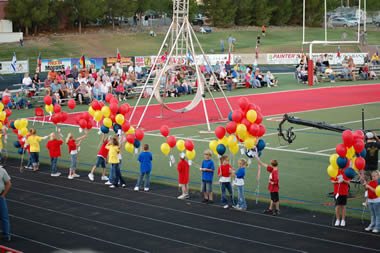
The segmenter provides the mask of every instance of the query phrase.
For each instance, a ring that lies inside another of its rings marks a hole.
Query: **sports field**
[[[280,88],[268,89],[240,89],[227,94],[234,109],[238,107],[237,101],[241,96],[245,96],[252,102],[260,106],[265,117],[263,123],[268,131],[263,138],[267,144],[261,158],[268,163],[271,158],[279,160],[280,180],[280,192],[282,205],[287,205],[326,212],[333,212],[332,204],[333,199],[328,197],[328,193],[333,190],[326,169],[329,164],[328,158],[335,150],[335,146],[341,142],[341,134],[288,124],[286,128],[293,126],[296,130],[297,137],[294,143],[289,145],[277,137],[278,121],[285,112],[303,119],[341,125],[355,129],[361,129],[362,108],[365,113],[365,129],[380,129],[380,123],[380,85],[369,82],[355,83],[341,83],[333,85],[325,84],[312,88],[299,84],[295,85],[291,75],[281,75],[279,80],[284,80]],[[205,134],[199,132],[207,129],[201,104],[192,112],[181,114],[165,111],[163,119],[157,118],[162,108],[158,105],[153,105],[148,109],[147,114],[142,123],[142,127],[145,131],[145,139],[141,142],[150,144],[154,159],[152,177],[153,182],[177,185],[177,175],[176,166],[169,166],[169,157],[162,154],[159,147],[165,140],[158,130],[163,123],[170,127],[170,135],[175,135],[179,139],[192,139],[195,144],[196,156],[190,169],[191,188],[199,189],[200,179],[199,167],[203,159],[203,151],[207,149],[210,141],[216,139],[215,134]],[[94,164],[100,140],[97,129],[91,129],[88,137],[82,144],[79,156],[79,167],[81,175],[86,177],[90,167]],[[348,201],[349,216],[362,217],[363,190],[360,186],[352,185],[351,190],[354,198]],[[139,171],[136,154],[130,153],[123,150],[123,176],[135,179]],[[247,170],[245,190],[248,194],[248,198],[255,199],[257,183],[256,179],[257,163],[254,159]],[[80,135],[74,119],[77,112],[87,110],[89,106],[77,106],[73,115],[60,127],[65,136],[71,131],[76,138]],[[260,201],[267,201],[269,197],[267,190],[268,173],[264,169],[259,180],[260,186],[258,194]],[[226,121],[220,121],[210,99],[206,101],[213,131],[219,125],[225,126]],[[66,175],[70,161],[67,146],[63,145],[62,156],[58,163],[59,171]],[[49,123],[36,122],[34,126],[37,130],[38,135],[45,136],[55,130],[55,126]],[[16,139],[16,135],[10,132],[7,150],[10,156],[20,158],[12,144]],[[14,110],[11,118],[32,117],[33,110]],[[183,106],[191,95],[168,100],[173,107]],[[219,97],[218,101],[224,117],[228,116],[229,110],[224,100]],[[42,147],[41,152],[41,162],[49,163],[47,148]],[[235,165],[238,158],[246,156],[239,153],[232,157],[232,164]],[[179,152],[175,147],[173,153],[178,161]],[[139,107],[135,116],[140,115],[143,108]],[[133,117],[132,125],[137,123],[138,117]],[[32,127],[33,122],[30,118],[28,128]],[[363,218],[368,219],[369,215],[366,211]],[[129,105],[133,106],[136,100],[131,100]],[[213,156],[213,161],[218,164],[217,157]],[[72,112],[64,106],[63,111]],[[215,188],[214,192],[219,192],[219,188]],[[44,141],[40,146],[46,146]],[[213,182],[217,181],[216,174]]]

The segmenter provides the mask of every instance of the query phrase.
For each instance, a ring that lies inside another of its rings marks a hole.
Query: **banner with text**
[[[88,69],[90,69],[93,64],[97,70],[98,68],[98,70],[104,65],[104,61],[103,58],[85,58],[85,62],[87,70]],[[74,58],[72,59],[71,60],[71,67],[75,64],[77,65],[80,70],[82,67],[80,63],[80,58]]]
[[[119,61],[117,57],[108,57],[106,58],[105,59],[105,65],[106,67],[110,67],[114,64],[115,64]],[[133,57],[121,57],[121,66],[128,66],[133,65]]]
[[[71,67],[71,59],[69,58],[65,59],[42,59],[41,62],[41,72],[48,72],[53,69],[56,71],[59,70],[66,69],[67,67]]]
[[[25,73],[29,72],[29,62],[26,60],[16,61],[16,73]],[[0,74],[12,74],[14,73],[13,69],[11,65],[11,61],[0,61]]]

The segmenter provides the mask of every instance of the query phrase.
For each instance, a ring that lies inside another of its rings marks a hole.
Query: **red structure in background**
[[[0,245],[0,253],[23,253],[20,251],[16,250],[3,246]]]
[[[308,61],[308,84],[309,86],[313,86],[313,80],[314,82],[313,73],[313,61],[314,60],[310,59]]]
[[[0,0],[0,19],[5,19],[5,8],[8,3],[8,0]]]

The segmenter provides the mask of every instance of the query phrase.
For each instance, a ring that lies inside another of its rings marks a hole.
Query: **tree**
[[[108,15],[111,17],[113,29],[115,28],[115,17],[119,17],[123,16],[128,17],[133,14],[135,10],[137,5],[135,4],[138,3],[134,0],[105,0],[106,6],[106,15]]]
[[[254,6],[253,11],[254,15],[252,16],[254,17],[253,22],[255,25],[260,26],[265,25],[265,26],[269,25],[269,22],[271,18],[273,9],[273,5],[270,5],[268,0],[254,0],[253,3]]]
[[[270,22],[273,25],[282,26],[288,24],[291,18],[293,13],[292,8],[293,10],[292,0],[272,0],[273,2],[273,11],[272,16]]]
[[[214,26],[221,27],[229,27],[233,25],[234,23],[237,8],[235,4],[234,5],[234,0],[205,0],[204,2],[206,14],[211,20]]]
[[[25,29],[25,36],[29,36],[29,28],[31,28],[33,23],[32,18],[30,14],[30,10],[32,9],[34,5],[34,1],[32,0],[9,0],[7,5],[6,8],[6,18],[10,20],[16,24],[17,25],[23,26]]]
[[[252,23],[253,17],[253,8],[254,10],[253,4],[253,0],[238,0],[236,1],[235,1],[237,8],[235,20],[235,24],[238,25],[245,25],[243,26],[249,25]]]
[[[139,20],[140,30],[142,27],[142,15],[149,9],[151,5],[151,1],[155,1],[153,0],[138,0],[137,3],[136,14],[140,15],[139,16]]]
[[[105,8],[104,1],[102,0],[68,0],[64,2],[66,3],[65,4],[68,9],[70,9],[69,13],[70,15],[70,20],[74,22],[77,21],[78,23],[78,27],[79,33],[81,33],[82,27],[82,26],[86,21],[95,20],[98,18],[102,18],[105,12]]]
[[[34,34],[36,35],[38,31],[38,27],[43,24],[46,24],[50,18],[49,11],[51,11],[49,4],[49,2],[53,2],[55,1],[43,0],[34,0],[34,5],[30,11],[29,10],[29,15],[31,16],[33,27],[34,25]]]

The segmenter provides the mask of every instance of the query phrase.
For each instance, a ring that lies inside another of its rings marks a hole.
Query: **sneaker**
[[[101,179],[103,181],[108,181],[110,179],[106,176],[102,176]]]
[[[52,173],[51,176],[54,177],[58,177],[62,174],[58,172],[54,173]]]
[[[109,181],[105,182],[105,185],[111,185],[113,184]]]
[[[273,211],[270,209],[268,208],[264,210],[263,213],[266,214],[273,214]]]
[[[202,202],[203,203],[207,203],[209,201],[207,199],[203,199]]]
[[[79,178],[81,176],[77,174],[73,174],[74,179],[75,178]]]
[[[364,230],[368,232],[372,231],[373,229],[373,228],[369,226],[364,229]]]
[[[74,177],[73,175],[69,175],[68,178],[69,179],[71,180],[75,178]]]
[[[134,191],[139,191],[139,187],[135,186],[137,187],[134,187]]]
[[[346,225],[345,220],[341,220],[340,226],[343,227],[347,226]]]
[[[273,214],[271,215],[276,216],[277,216],[281,213],[277,210],[273,211]]]
[[[337,226],[335,227],[340,226],[340,220],[337,219],[334,226]]]
[[[190,195],[189,194],[185,194],[185,197],[183,198],[188,199],[190,198]]]
[[[149,188],[144,188],[144,191],[147,192],[149,191]]]
[[[109,188],[113,189],[117,187],[115,185],[111,185],[110,184]]]
[[[179,196],[178,195],[177,199],[184,199],[185,198],[185,194],[183,194]]]
[[[207,204],[208,203],[209,204],[213,204],[215,202],[212,200],[208,200]]]
[[[126,184],[122,184],[122,188],[126,188]]]
[[[379,230],[377,229],[373,229],[372,232],[375,233],[379,233]]]
[[[89,172],[88,177],[90,180],[90,181],[94,181],[94,174],[90,173]]]
[[[229,206],[227,204],[222,207],[225,209],[227,209]]]
[[[237,205],[233,206],[234,210],[235,209],[241,208]]]

